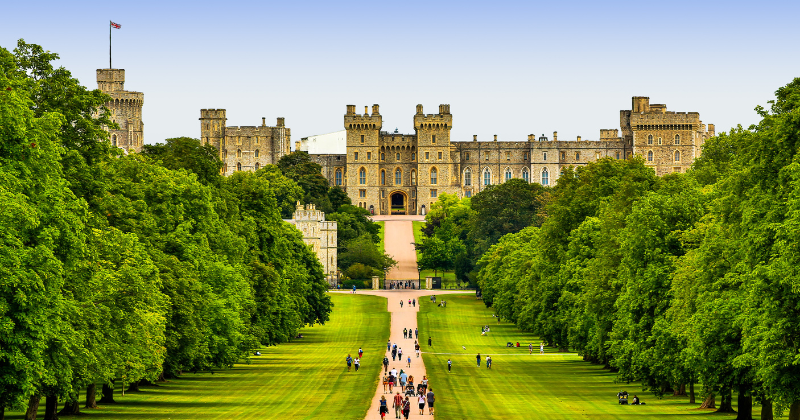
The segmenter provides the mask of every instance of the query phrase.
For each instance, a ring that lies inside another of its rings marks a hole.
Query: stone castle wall
[[[126,151],[140,152],[144,141],[143,133],[144,125],[142,121],[143,92],[128,91],[124,90],[125,74],[125,69],[97,69],[97,77],[98,89],[110,96],[112,100],[105,104],[111,113],[111,119],[118,124],[119,129],[109,129],[109,139],[114,147],[118,147]]]

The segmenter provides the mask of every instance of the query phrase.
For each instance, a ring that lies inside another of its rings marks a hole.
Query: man
[[[486,365],[487,369],[491,369],[491,358],[492,357],[488,356],[486,358]]]
[[[391,349],[391,341],[389,340],[387,340],[387,351],[390,351]]]
[[[447,361],[448,367],[448,373],[452,372],[451,371],[452,366],[452,362],[451,359],[448,359],[448,363]]]
[[[414,299],[416,298],[412,299],[413,307],[416,307],[416,299]]]
[[[401,386],[405,387],[405,385],[408,381],[408,376],[406,372],[402,371],[400,373],[400,380]]]
[[[416,357],[419,358],[420,356],[420,346],[419,344],[415,342],[415,347]]]
[[[348,370],[348,373],[351,369],[352,363],[352,358],[349,353],[346,359],[347,366]]]
[[[402,360],[402,348],[398,348],[398,358],[401,362]]]
[[[397,378],[398,374],[397,370],[395,369],[397,368],[393,368],[390,372],[390,373],[393,377]]]
[[[388,368],[389,362],[388,357],[384,357],[383,362],[384,367],[385,369],[385,373],[388,373]]]
[[[532,343],[529,343],[529,354],[532,354]]]
[[[418,339],[418,328],[415,328],[415,339],[419,340]]]
[[[400,303],[401,309],[403,306],[403,301],[401,298]]]
[[[404,328],[403,332],[404,338],[405,339],[407,338],[408,330],[407,328]]]
[[[432,341],[431,337],[429,337],[428,342],[429,347],[432,346]]]
[[[481,359],[481,357],[479,353],[476,356],[477,367],[480,367]]]
[[[435,397],[432,388],[428,388],[427,399],[427,401],[429,409],[429,415],[433,415],[434,413],[434,407]]]
[[[395,361],[396,359],[397,352],[397,348],[395,347],[394,346],[391,353],[392,355],[392,360]]]
[[[403,403],[403,399],[399,391],[398,391],[396,395],[394,397],[393,406],[395,410],[396,415],[396,419],[400,419],[401,418]]]

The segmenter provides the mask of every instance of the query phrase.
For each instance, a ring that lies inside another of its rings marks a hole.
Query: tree
[[[328,180],[321,173],[321,167],[319,164],[312,162],[307,152],[301,151],[295,151],[295,152],[285,155],[280,159],[277,165],[284,175],[296,182],[304,190],[304,202],[308,203],[315,204],[316,208],[326,213],[331,213],[335,211],[328,196],[329,186]]]
[[[165,167],[173,170],[184,169],[197,175],[199,181],[204,184],[219,186],[222,178],[220,172],[223,166],[218,150],[210,144],[202,145],[199,140],[187,137],[165,139],[165,143],[147,144],[143,145],[141,153],[151,157]]]
[[[364,234],[356,238],[346,242],[344,252],[339,254],[339,266],[346,270],[352,265],[358,263],[371,267],[380,271],[384,272],[397,264],[391,257],[386,254],[381,254],[373,242],[370,234]]]

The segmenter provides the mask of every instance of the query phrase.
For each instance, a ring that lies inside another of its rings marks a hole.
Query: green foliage
[[[220,174],[223,164],[215,147],[209,144],[202,146],[199,140],[187,137],[165,139],[165,143],[157,143],[152,145],[146,144],[142,146],[142,154],[147,155],[160,162],[162,166],[173,170],[184,169],[197,175],[199,181],[204,184],[219,186],[222,178]]]
[[[307,152],[298,151],[282,156],[277,165],[283,174],[297,183],[304,190],[304,203],[315,204],[316,208],[326,213],[332,213],[337,209],[332,206],[331,200],[328,196],[329,184],[327,179],[322,174],[320,165],[311,161]],[[338,200],[341,202],[341,197],[337,195]]]
[[[376,270],[381,273],[389,269],[397,264],[388,254],[381,254],[373,241],[372,234],[364,234],[347,242],[344,251],[339,254],[339,264],[345,271],[355,264],[361,264]]]

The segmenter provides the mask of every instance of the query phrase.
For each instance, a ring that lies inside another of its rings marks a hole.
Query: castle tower
[[[143,124],[142,120],[143,92],[124,91],[125,69],[97,69],[97,77],[98,89],[109,95],[113,99],[105,105],[111,112],[111,119],[119,125],[118,129],[109,130],[109,139],[113,145],[127,151],[131,150],[136,152],[140,151],[143,144]]]
[[[366,105],[364,114],[356,114],[355,105],[347,105],[347,112],[344,117],[344,126],[347,132],[346,142],[347,146],[347,192],[353,203],[377,214],[380,208],[378,189],[373,187],[379,186],[379,152],[380,131],[382,127],[382,117],[379,112],[379,104],[374,104],[371,116]]]
[[[422,206],[426,205],[426,211],[430,209],[430,205],[438,199],[439,193],[447,191],[447,187],[459,177],[451,171],[450,148],[450,131],[452,127],[452,115],[450,111],[450,105],[442,104],[439,108],[439,114],[423,114],[423,105],[417,105],[417,111],[414,117],[414,125],[417,137],[418,163],[417,214],[422,214]]]

